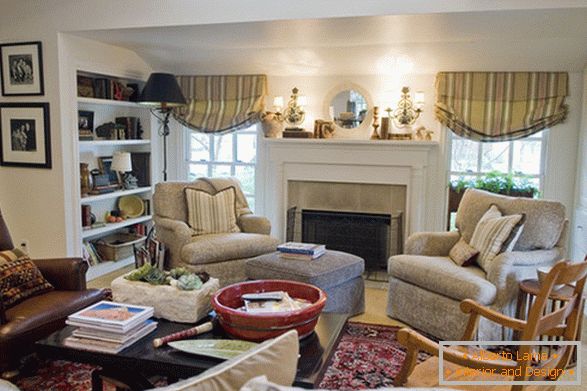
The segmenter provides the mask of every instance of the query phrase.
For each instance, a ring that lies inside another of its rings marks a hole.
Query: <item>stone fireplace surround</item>
[[[272,234],[281,239],[285,240],[286,211],[288,204],[288,189],[290,181],[304,181],[369,184],[402,185],[406,187],[406,212],[404,218],[404,239],[411,233],[435,229],[437,211],[429,205],[428,197],[434,197],[437,177],[438,141],[381,141],[342,139],[263,139],[259,149],[259,161],[263,162],[260,169],[262,191],[261,212],[272,221]]]

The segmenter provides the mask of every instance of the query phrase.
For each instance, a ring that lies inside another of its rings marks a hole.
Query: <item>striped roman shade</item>
[[[459,136],[478,141],[491,142],[519,139],[555,125],[565,120],[568,109],[564,102],[568,92],[568,74],[564,72],[440,72],[436,78],[436,104],[435,109],[437,119]]]
[[[513,248],[513,240],[517,240],[520,236],[517,229],[521,229],[525,216],[522,214],[517,214],[502,216],[502,213],[496,205],[492,205],[478,222],[471,239],[469,245],[480,251],[478,253],[477,262],[481,268],[488,272],[491,263],[497,255],[509,248]]]
[[[236,192],[234,187],[229,187],[213,195],[201,190],[188,187],[184,189],[188,212],[188,223],[196,235],[223,233],[240,232],[237,222],[236,209]]]
[[[225,76],[179,76],[178,81],[181,89],[189,104],[174,109],[174,118],[185,126],[195,131],[207,133],[229,133],[250,126],[258,121],[264,105],[264,99],[267,93],[267,84],[266,75],[229,75]]]

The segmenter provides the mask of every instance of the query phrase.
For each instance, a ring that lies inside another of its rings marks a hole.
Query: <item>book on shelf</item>
[[[164,270],[166,258],[167,248],[163,243],[151,237],[145,244],[145,245],[135,250],[135,261],[136,267],[140,267],[147,263],[160,269],[160,270]]]
[[[66,323],[74,326],[83,327],[88,327],[97,326],[102,330],[121,333],[125,333],[153,316],[154,311],[153,307],[141,306],[121,303],[101,301],[71,315],[67,318]]]
[[[287,242],[276,247],[278,252],[284,253],[293,254],[314,255],[326,252],[326,246],[324,245],[309,243]]]
[[[84,247],[89,256],[89,262],[90,266],[95,266],[99,264],[102,260],[92,243],[88,241],[82,242]]]

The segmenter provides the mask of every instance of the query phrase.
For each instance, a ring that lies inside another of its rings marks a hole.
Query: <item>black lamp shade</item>
[[[181,106],[186,104],[186,100],[182,93],[175,76],[168,73],[152,73],[140,95],[138,103],[150,106],[159,107],[168,107]]]

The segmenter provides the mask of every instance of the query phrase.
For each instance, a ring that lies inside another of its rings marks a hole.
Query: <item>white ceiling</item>
[[[135,51],[157,70],[163,70],[179,74],[209,74],[262,73],[281,76],[306,75],[391,75],[399,73],[416,74],[433,74],[439,71],[462,70],[553,70],[582,71],[587,64],[587,8],[548,10],[498,11],[439,14],[381,16],[220,24],[176,27],[144,28],[75,32],[80,36],[131,49]]]

